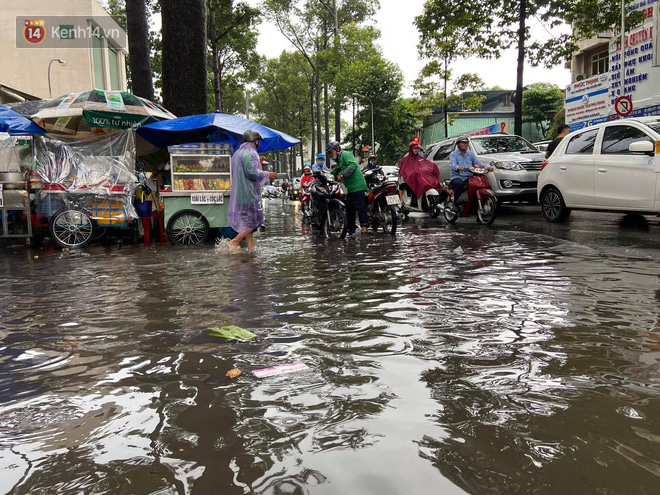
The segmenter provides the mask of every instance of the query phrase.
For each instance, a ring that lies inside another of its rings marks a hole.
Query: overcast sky
[[[376,23],[381,32],[379,43],[385,58],[397,64],[402,70],[408,85],[405,91],[406,95],[410,94],[410,85],[417,76],[419,70],[425,62],[419,60],[417,53],[418,32],[413,23],[414,17],[422,13],[424,0],[380,0],[381,7],[376,16]],[[488,87],[499,86],[505,89],[515,90],[516,79],[517,50],[508,50],[500,60],[469,59],[456,61],[452,68],[454,76],[469,72],[477,73]],[[270,58],[277,58],[283,50],[294,51],[288,40],[278,31],[276,26],[264,21],[259,28],[260,32],[258,52]],[[526,65],[524,71],[524,84],[543,82],[553,83],[563,88],[570,83],[570,71],[559,66],[552,69],[536,68]],[[540,22],[534,19],[531,23],[532,37],[546,40],[551,36]],[[262,2],[258,0],[248,0],[251,5],[260,6]]]

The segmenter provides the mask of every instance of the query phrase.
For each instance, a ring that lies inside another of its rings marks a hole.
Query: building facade
[[[125,31],[110,17],[97,0],[59,0],[55,3],[42,0],[23,0],[17,1],[3,0],[0,14],[0,103],[23,100],[32,97],[43,99],[55,98],[63,94],[94,89],[127,90],[126,66],[127,40]]]

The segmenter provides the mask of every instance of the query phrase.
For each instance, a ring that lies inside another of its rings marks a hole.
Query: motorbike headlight
[[[496,168],[506,170],[524,170],[524,166],[523,168],[519,163],[510,161],[495,161],[490,164]]]

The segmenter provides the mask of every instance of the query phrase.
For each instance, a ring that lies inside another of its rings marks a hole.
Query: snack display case
[[[231,143],[195,143],[167,147],[170,154],[171,188],[159,191],[163,201],[166,230],[171,242],[175,244],[200,244],[206,240],[211,228],[228,227],[228,202],[224,198],[229,195],[231,187],[231,156],[233,148]]]

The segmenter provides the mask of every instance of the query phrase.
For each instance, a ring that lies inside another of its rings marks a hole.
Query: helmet
[[[316,158],[319,159],[323,158],[324,160],[325,158],[325,154],[323,153],[318,153]]]
[[[330,150],[334,150],[340,148],[340,143],[336,141],[331,141],[327,143],[325,151],[326,151],[327,154]]]
[[[369,156],[368,159],[370,161],[372,161],[376,159],[376,155],[373,155],[373,154]]]
[[[457,144],[461,142],[469,142],[469,139],[467,135],[462,135],[458,137],[456,141]]]
[[[249,129],[244,132],[242,136],[243,142],[252,142],[258,140],[263,140],[262,136],[260,135],[258,131],[253,130]]]
[[[303,171],[311,170],[311,167],[309,165],[305,165],[303,169]]]
[[[411,150],[416,148],[421,149],[423,149],[421,145],[420,145],[418,141],[411,141],[409,144],[409,149],[411,149]]]

